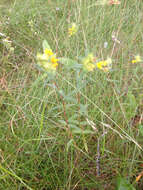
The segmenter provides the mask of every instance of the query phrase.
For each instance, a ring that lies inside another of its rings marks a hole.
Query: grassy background
[[[122,0],[121,5],[103,6],[95,6],[93,0],[50,0],[22,0],[9,1],[4,0],[0,2],[0,32],[5,34],[12,42],[14,49],[14,54],[10,54],[1,42],[0,45],[0,145],[0,157],[1,161],[0,170],[0,189],[22,190],[26,189],[43,190],[58,190],[115,189],[116,177],[120,175],[129,179],[132,184],[135,180],[135,177],[143,170],[142,151],[138,145],[142,146],[142,135],[139,130],[141,126],[142,122],[141,118],[143,110],[143,68],[142,64],[131,64],[134,55],[138,54],[143,55],[142,50],[143,46],[142,17],[143,2],[136,0]],[[43,74],[35,68],[35,57],[36,53],[42,51],[42,42],[45,38],[55,52],[57,52],[58,57],[69,57],[74,59],[80,56],[84,56],[87,49],[94,52],[96,56],[106,60],[106,56],[111,56],[113,60],[113,70],[108,74],[97,71],[86,75],[85,79],[87,83],[85,87],[80,90],[76,83],[76,77],[74,71],[67,71],[60,67],[56,78],[59,88],[67,95],[64,101],[65,109],[63,107],[63,102],[57,92],[42,80],[35,80]],[[84,131],[86,129],[93,130],[90,122],[87,122],[87,118],[94,123],[98,131],[93,134],[80,134],[72,133],[72,128],[77,127]],[[78,33],[72,39],[68,37],[67,32],[69,24],[75,21],[78,25]],[[98,158],[97,143],[100,148],[100,175],[97,175],[97,156]],[[111,37],[114,31],[118,35],[118,39],[122,42],[114,47],[114,42]],[[142,189],[143,184],[141,179],[139,182],[133,185],[138,189]],[[104,49],[104,42],[108,42],[108,47]],[[32,28],[29,24],[30,20],[33,23]],[[67,127],[66,118],[69,122]]]

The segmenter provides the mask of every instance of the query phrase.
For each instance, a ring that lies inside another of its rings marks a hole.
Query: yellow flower
[[[40,66],[44,69],[49,72],[55,72],[58,65],[58,63],[51,64],[53,63],[50,62],[42,62],[38,63],[39,65]]]
[[[57,61],[58,63],[58,59],[54,56],[53,57],[52,55],[51,60],[52,67],[56,69],[56,68],[58,65]]]
[[[37,56],[37,64],[44,69],[49,72],[55,72],[58,65],[58,60],[55,55],[54,56],[52,50],[49,50],[45,49],[44,54],[42,54],[38,53]]]
[[[51,66],[54,68],[56,68],[58,65],[58,63],[55,63]]]
[[[57,63],[58,61],[58,59],[54,56],[52,56],[51,59],[51,63]]]
[[[89,64],[84,65],[84,69],[88,71],[93,71],[95,67],[95,65],[91,63],[87,63]]]
[[[82,60],[83,68],[87,71],[93,71],[95,67],[94,60],[95,58],[92,53],[91,53],[86,56],[88,57],[86,57]]]
[[[68,27],[68,32],[69,36],[70,36],[74,35],[77,31],[77,25],[74,23],[72,23],[72,25],[69,29]]]
[[[108,60],[98,62],[96,63],[96,67],[99,69],[104,71],[105,72],[109,71],[111,68],[112,61],[111,58],[106,59]]]
[[[102,69],[104,65],[105,67],[107,64],[107,62],[105,61],[101,61],[97,63],[96,64],[96,65],[98,69]]]
[[[135,59],[133,60],[132,61],[133,64],[136,63],[142,62],[142,60],[140,56],[141,55],[139,55],[135,56]]]
[[[48,56],[52,56],[54,54],[51,49],[45,49],[44,52],[44,54]]]
[[[90,63],[94,63],[94,57],[92,53],[91,53],[87,55],[88,56],[84,58],[82,63],[85,65],[86,64]]]

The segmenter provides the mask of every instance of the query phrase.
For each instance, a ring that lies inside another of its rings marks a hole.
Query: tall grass
[[[98,189],[115,189],[116,177],[119,176],[129,179],[130,183],[134,183],[135,189],[142,189],[142,181],[135,182],[136,177],[142,170],[142,122],[143,102],[142,63],[132,64],[131,61],[136,54],[143,55],[142,48],[143,35],[142,30],[142,14],[143,2],[136,0],[123,0],[120,5],[113,5],[97,6],[93,0],[60,0],[48,1],[37,0],[25,1],[16,0],[14,1],[2,1],[0,4],[0,32],[6,35],[12,42],[14,49],[14,54],[9,52],[2,42],[3,37],[1,37],[0,50],[0,60],[1,64],[0,81],[0,157],[1,161],[0,170],[0,189],[19,189],[48,190],[55,189],[59,190]],[[109,56],[113,61],[113,68],[111,72],[105,73],[99,70],[85,74],[83,86],[77,83],[78,79],[75,71],[65,69],[60,64],[56,77],[56,82],[58,89],[53,84],[43,79],[43,72],[39,71],[36,66],[36,53],[42,51],[42,43],[45,38],[59,57],[68,57],[72,59],[76,59],[84,56],[87,51],[94,52],[97,57],[105,59]],[[69,38],[67,32],[69,25],[74,21],[78,26],[78,31],[76,35]],[[112,38],[113,32],[121,43],[116,43]],[[107,48],[104,48],[104,42],[108,42]]]

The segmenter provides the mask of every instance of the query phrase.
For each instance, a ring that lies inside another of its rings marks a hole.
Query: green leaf
[[[37,63],[40,64],[46,63],[48,61],[48,57],[47,59],[44,54],[38,53],[37,52],[36,60],[37,58]]]
[[[51,49],[50,46],[46,40],[44,40],[42,45],[43,47],[43,51],[46,49]]]
[[[78,134],[94,134],[96,133],[90,130],[83,130],[79,129],[75,129],[71,131],[73,132],[71,133]]]
[[[95,134],[95,132],[90,130],[85,130],[81,129],[78,127],[72,124],[69,124],[71,129],[72,133],[77,134]]]
[[[77,104],[77,100],[71,96],[69,95],[68,95],[64,97],[64,100],[67,102],[71,102]]]
[[[57,91],[59,95],[63,97],[64,99],[66,96],[63,90],[61,89]]]
[[[83,138],[84,149],[85,147],[86,152],[88,152],[88,147],[87,142],[84,136],[84,134],[82,140]]]
[[[75,125],[76,124],[69,123],[69,126],[72,132],[72,133],[79,134],[95,134],[95,131],[86,129],[84,130]]]
[[[39,83],[47,78],[48,74],[47,76],[47,73],[42,74],[44,75],[40,75],[32,85],[32,87],[33,89],[36,85],[37,87]]]
[[[88,113],[87,109],[88,105],[86,103],[85,105],[81,104],[80,105],[80,110],[79,111],[81,115],[87,115]]]
[[[64,120],[59,120],[60,123],[64,126],[68,125],[67,124]]]
[[[77,69],[82,67],[80,66],[82,65],[78,64],[78,62],[72,59],[68,58],[58,58],[59,62],[63,64],[65,64],[63,65],[69,69]]]
[[[73,120],[69,119],[68,122],[68,123],[78,125],[79,123],[79,121],[77,120],[71,119]]]
[[[130,184],[126,179],[122,177],[118,177],[117,180],[117,186],[116,190],[135,190],[135,187],[134,189],[133,185]]]
[[[137,104],[135,96],[130,92],[127,94],[127,98],[125,102],[125,106],[126,116],[129,121],[135,114],[136,108],[137,108]]]

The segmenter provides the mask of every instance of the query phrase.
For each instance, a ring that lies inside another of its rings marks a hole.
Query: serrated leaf
[[[44,40],[42,45],[43,47],[43,51],[46,49],[51,49],[50,46],[46,40]]]
[[[125,178],[119,177],[117,179],[117,189],[115,190],[135,190],[135,189],[132,184],[129,183]]]

